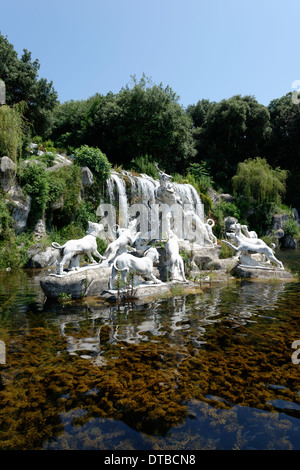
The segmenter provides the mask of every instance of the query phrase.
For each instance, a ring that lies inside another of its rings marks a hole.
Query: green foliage
[[[142,156],[135,158],[130,162],[131,170],[138,173],[146,174],[154,178],[154,179],[158,179],[159,177],[157,168],[155,166],[151,156],[145,155],[146,156]]]
[[[300,236],[300,230],[299,226],[296,221],[292,219],[289,219],[283,223],[283,228],[285,235],[289,235],[294,238],[299,238]]]
[[[12,229],[11,229],[6,232],[5,240],[0,240],[0,268],[21,268],[25,267],[28,259],[27,256],[27,251],[33,243],[33,238],[32,233],[25,232],[17,236]]]
[[[12,44],[4,36],[0,34],[0,77],[5,82],[6,90],[6,103],[11,106],[24,101],[27,105],[25,116],[26,120],[31,123],[32,134],[45,135],[51,127],[51,113],[57,101],[57,94],[53,87],[52,83],[43,78],[38,78],[38,73],[40,65],[38,60],[32,61],[31,54],[28,50],[24,49],[21,57],[19,58]]]
[[[233,188],[236,195],[244,195],[248,200],[252,198],[261,203],[268,203],[273,202],[278,204],[281,200],[281,196],[285,193],[286,187],[287,171],[279,168],[273,169],[265,159],[258,157],[254,159],[248,159],[238,164],[237,174],[232,179]]]
[[[241,215],[238,207],[234,204],[229,202],[221,201],[214,205],[211,210],[212,215],[215,220],[214,234],[219,238],[224,234],[224,230],[225,226],[224,219],[227,217],[234,217],[241,221]]]
[[[3,196],[0,194],[0,241],[4,240],[8,237],[11,227],[12,229],[13,224],[13,220],[6,204]]]
[[[23,115],[25,107],[25,103],[20,103],[11,107],[6,105],[0,106],[0,155],[5,155],[15,162],[16,162],[18,157],[20,157],[22,149],[23,143],[23,133],[25,126]]]
[[[49,201],[52,205],[62,199],[63,204],[58,211],[53,211],[52,216],[53,216],[52,223],[60,227],[68,224],[75,220],[78,208],[80,207],[79,197],[81,188],[81,179],[80,168],[75,165],[69,165],[56,170],[57,171],[48,172],[48,176],[51,180],[51,183],[49,193]],[[52,212],[51,204],[47,213]]]
[[[95,222],[97,222],[97,218],[95,209],[90,201],[81,201],[78,208],[76,213],[75,220],[76,225],[77,225],[86,229],[87,229],[88,225],[88,221]]]
[[[95,176],[99,181],[105,181],[110,175],[110,171],[111,165],[107,158],[105,154],[103,153],[97,148],[90,147],[86,145],[84,145],[75,150],[74,153],[75,164],[81,167],[87,166],[91,170]]]
[[[211,177],[209,168],[208,167],[207,162],[203,161],[200,163],[191,163],[187,170],[188,174],[192,175],[197,183],[197,185],[200,191],[198,192],[207,193],[208,189],[212,187],[214,182],[213,183],[213,178]]]
[[[209,165],[215,181],[218,185],[229,191],[231,190],[230,183],[231,178],[236,172],[237,164],[244,159],[246,154],[249,157],[255,157],[268,140],[271,132],[270,119],[270,115],[268,109],[264,106],[259,104],[253,97],[249,96],[244,97],[237,95],[229,99],[220,101],[219,103],[211,103],[201,107],[200,119],[195,109],[189,112],[194,119],[195,127],[193,135],[196,142],[196,146],[198,153]]]
[[[19,170],[18,177],[19,181],[23,188],[24,192],[32,197],[32,205],[31,214],[32,212],[37,220],[44,212],[46,208],[49,198],[50,185],[48,175],[45,169],[44,165],[33,162],[29,162],[28,164],[22,166]]]
[[[192,133],[192,120],[178,102],[178,97],[169,86],[153,85],[149,79],[143,78],[138,82],[134,77],[132,86],[123,87],[117,95],[110,93],[104,96],[98,94],[85,101],[71,101],[57,106],[54,112],[54,121],[52,137],[56,145],[69,148],[75,148],[84,145],[101,148],[114,164],[122,164],[137,159],[141,156],[152,155],[154,161],[164,168],[168,168],[168,171],[183,170],[190,158],[196,155]]]
[[[234,249],[233,249],[227,245],[223,243],[221,243],[221,248],[219,256],[220,259],[227,259],[232,257],[236,254],[235,253]]]

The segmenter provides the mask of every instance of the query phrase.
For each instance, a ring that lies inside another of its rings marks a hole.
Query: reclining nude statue
[[[96,239],[101,231],[103,230],[103,224],[94,223],[89,221],[88,226],[87,235],[81,239],[73,240],[69,240],[62,246],[55,242],[52,243],[52,247],[60,251],[60,255],[57,262],[57,274],[62,275],[64,272],[64,265],[68,263],[71,270],[78,270],[79,268],[80,255],[86,254],[94,265],[97,261],[92,257],[92,254],[101,260],[101,261],[105,259],[97,250],[97,243]]]
[[[143,257],[138,257],[126,252],[116,257],[113,263],[112,268],[112,273],[110,277],[109,284],[109,288],[113,290],[114,282],[115,278],[118,272],[121,272],[121,280],[125,285],[126,278],[129,273],[133,273],[142,277],[147,281],[151,281],[155,284],[159,284],[163,283],[153,275],[153,263],[159,261],[159,255],[157,250],[153,246],[145,252]]]

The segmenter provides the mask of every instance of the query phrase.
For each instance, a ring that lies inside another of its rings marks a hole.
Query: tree
[[[266,148],[265,154],[269,162],[273,165],[277,165],[286,168],[289,172],[289,176],[287,182],[287,188],[286,199],[289,204],[299,208],[300,204],[300,193],[299,189],[300,167],[300,104],[294,103],[292,99],[292,93],[289,93],[278,99],[271,101],[268,108],[270,113],[270,117],[272,129],[272,133]]]
[[[197,117],[194,123],[203,122],[194,132],[194,136],[197,141],[196,146],[198,153],[197,159],[201,159],[208,163],[216,182],[220,187],[230,190],[231,178],[235,173],[239,162],[249,158],[254,158],[265,144],[271,132],[269,110],[264,106],[259,104],[254,97],[248,96],[243,97],[236,95],[229,99],[208,105],[208,103],[202,102],[200,111],[191,110]],[[201,116],[201,108],[203,112]]]
[[[236,202],[242,216],[247,219],[247,223],[255,230],[259,233],[264,234],[266,229],[270,227],[272,217],[281,201],[286,189],[286,183],[288,172],[279,168],[272,168],[265,158],[257,157],[253,159],[249,159],[239,163],[236,175],[232,179],[234,194],[236,198]]]
[[[168,167],[169,171],[184,169],[188,161],[196,154],[192,134],[192,121],[178,102],[178,98],[168,85],[165,89],[162,85],[154,85],[144,77],[138,82],[133,78],[133,87],[128,85],[117,94],[109,93],[105,96],[97,95],[83,102],[71,102],[58,106],[54,113],[55,121],[53,129],[52,138],[59,143],[64,142],[74,146],[86,145],[101,148],[111,161],[118,164],[129,165],[132,160],[144,155],[149,155],[163,167]]]
[[[30,127],[32,134],[46,136],[51,124],[51,113],[57,101],[57,94],[53,87],[52,83],[43,78],[38,78],[38,73],[40,66],[38,59],[32,61],[31,54],[28,50],[24,49],[20,60],[12,44],[0,33],[0,78],[4,81],[6,89],[6,103],[11,106],[24,101],[27,105],[25,116],[26,120],[30,123]]]
[[[204,99],[203,99],[198,101],[196,105],[189,105],[187,108],[187,114],[192,118],[193,122],[195,128],[200,128],[204,124],[208,111],[217,103],[208,101],[210,100]]]
[[[182,171],[186,166],[187,162],[195,156],[194,142],[192,136],[192,121],[178,102],[178,97],[169,86],[153,85],[150,80],[143,77],[138,83],[134,78],[134,84],[131,89],[128,85],[119,92],[116,102],[120,112],[114,117],[117,131],[117,140],[121,149],[126,161],[141,155],[150,155],[163,167],[167,168],[171,171]]]
[[[98,180],[104,182],[110,175],[110,170],[111,166],[105,154],[103,154],[98,148],[94,148],[84,145],[79,148],[75,150],[74,154],[75,164],[82,167],[87,166],[95,175]]]
[[[15,105],[11,107],[7,105],[0,106],[0,155],[5,155],[15,162],[16,162],[18,157],[21,153],[23,141],[23,131],[25,126],[23,116],[25,106],[24,102]]]
[[[286,188],[286,181],[288,174],[288,172],[279,168],[272,168],[264,158],[258,157],[254,159],[248,159],[238,164],[237,174],[232,178],[235,196],[243,195],[248,199],[254,199],[261,203],[268,203],[273,202],[277,204],[281,203],[281,198],[285,192]]]

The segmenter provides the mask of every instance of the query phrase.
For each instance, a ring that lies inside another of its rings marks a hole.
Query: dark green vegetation
[[[87,218],[93,219],[103,183],[112,165],[158,177],[154,162],[174,176],[174,181],[193,184],[200,194],[207,214],[215,219],[217,235],[221,236],[224,216],[235,216],[263,236],[269,227],[274,213],[283,211],[282,203],[287,210],[300,207],[300,192],[298,182],[300,174],[299,151],[300,105],[293,102],[291,92],[279,99],[275,99],[267,106],[262,105],[252,96],[235,96],[216,103],[203,99],[185,109],[181,106],[177,94],[168,86],[154,84],[144,75],[139,81],[135,78],[117,93],[97,94],[85,100],[60,103],[52,83],[38,77],[39,61],[31,59],[31,53],[25,50],[20,59],[8,40],[0,34],[0,77],[6,84],[6,105],[0,106],[0,156],[7,155],[18,164],[17,181],[33,199],[35,219],[44,215],[51,231],[60,230],[65,223],[84,231]],[[39,158],[48,168],[52,162],[54,151],[74,156],[74,168],[50,173],[34,163],[27,170],[21,163],[30,156],[27,145],[35,141],[46,154]],[[79,203],[79,165],[91,168],[96,180],[93,195],[89,191]],[[235,194],[235,201],[213,204],[209,192],[212,187],[216,192]],[[50,209],[62,199],[64,204],[54,212]],[[5,216],[6,224],[1,230],[2,238],[9,228]],[[289,231],[295,232],[296,227],[289,226]],[[70,188],[71,181],[75,189]],[[32,227],[36,220],[31,220]]]

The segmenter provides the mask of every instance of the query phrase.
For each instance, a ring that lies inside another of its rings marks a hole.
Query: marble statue
[[[233,233],[240,238],[240,239],[253,244],[255,245],[264,246],[268,246],[264,241],[256,237],[249,237],[243,234],[242,231],[242,227],[246,227],[238,223],[233,223],[230,228]],[[227,235],[231,237],[232,235],[232,233],[228,232]]]
[[[187,282],[185,275],[184,264],[183,259],[179,252],[179,247],[177,237],[171,237],[166,243],[164,247],[164,251],[166,262],[166,266],[168,270],[168,274],[169,280],[178,280],[182,281]]]
[[[241,254],[245,254],[250,255],[254,253],[264,254],[269,260],[274,262],[278,265],[280,269],[284,269],[282,262],[275,257],[273,249],[266,245],[263,241],[258,239],[261,243],[255,243],[257,239],[251,239],[244,237],[239,236],[235,233],[231,233],[231,237],[237,242],[237,246],[232,245],[231,243],[225,240],[222,240],[222,243],[224,243],[231,247],[236,253],[238,257]]]
[[[97,241],[96,239],[101,231],[103,230],[103,224],[94,223],[89,221],[88,226],[87,235],[81,239],[75,240],[69,240],[62,246],[55,242],[52,243],[52,247],[60,251],[60,255],[57,262],[57,274],[62,275],[64,271],[64,265],[69,263],[71,269],[75,270],[79,269],[79,261],[80,255],[86,254],[89,258],[92,264],[97,263],[93,257],[92,254],[101,260],[104,260],[104,256],[99,253],[97,249]]]
[[[165,204],[172,205],[177,203],[182,205],[181,198],[177,194],[174,186],[171,181],[173,177],[160,170],[157,164],[155,162],[155,167],[157,168],[159,175],[159,180],[160,184],[155,190],[155,197],[158,202]]]
[[[258,236],[256,232],[254,231],[249,231],[247,226],[245,225],[241,225],[241,228],[246,236],[246,237],[251,238],[258,238]]]
[[[146,280],[151,281],[155,284],[160,284],[163,282],[156,278],[153,273],[153,264],[159,261],[159,255],[157,249],[152,247],[145,252],[143,257],[138,257],[126,252],[116,257],[113,263],[112,267],[112,271],[109,282],[109,288],[112,289],[114,288],[114,281],[116,276],[119,271],[121,272],[121,281],[125,284],[127,275],[130,273],[141,276]]]
[[[203,237],[204,242],[208,243],[209,245],[213,246],[217,245],[217,239],[211,230],[214,225],[214,221],[212,219],[208,219],[206,223],[202,221],[198,215],[192,210],[189,210],[184,212],[185,217],[189,224],[193,227],[193,231],[190,232],[195,234],[197,240],[199,237]]]
[[[109,244],[104,254],[105,260],[102,266],[111,266],[113,262],[117,256],[127,252],[127,245],[132,246],[135,242],[138,236],[139,236],[139,232],[133,232],[132,228],[117,228],[117,238]]]

